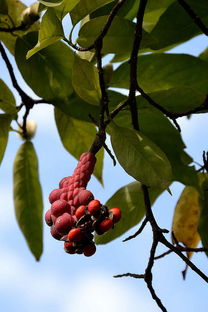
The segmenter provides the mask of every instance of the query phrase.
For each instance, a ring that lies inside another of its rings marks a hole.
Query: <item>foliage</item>
[[[15,103],[14,90],[9,89],[1,77],[0,88],[0,161],[2,161],[7,144],[9,132],[14,130],[11,126],[15,121],[19,123],[19,112],[23,106],[27,109],[23,118],[22,129],[25,141],[17,152],[14,165],[14,200],[17,220],[30,248],[36,259],[40,258],[42,251],[42,196],[38,173],[38,162],[35,148],[27,136],[26,119],[34,104],[48,103],[53,105],[57,130],[64,147],[69,153],[78,159],[81,153],[90,149],[98,130],[98,135],[106,131],[110,136],[113,150],[117,159],[125,171],[134,178],[136,182],[119,189],[106,203],[112,205],[120,205],[123,212],[122,220],[116,229],[95,240],[99,244],[107,243],[119,236],[141,221],[145,214],[145,204],[143,200],[143,184],[149,188],[151,203],[176,180],[184,184],[183,203],[178,202],[173,223],[173,228],[177,239],[187,247],[196,247],[198,240],[202,241],[203,247],[208,248],[207,178],[205,174],[202,182],[194,165],[192,157],[184,151],[185,147],[176,118],[197,113],[207,113],[208,75],[207,49],[198,56],[168,53],[171,48],[179,45],[206,31],[205,25],[208,21],[208,2],[204,0],[197,1],[191,0],[185,1],[201,22],[199,25],[189,11],[184,9],[180,1],[149,0],[143,15],[143,27],[140,35],[142,39],[135,55],[138,66],[135,73],[138,84],[135,88],[131,85],[134,70],[131,64],[135,41],[136,17],[143,1],[84,0],[61,1],[55,0],[39,1],[36,6],[27,7],[20,1],[4,0],[0,3],[0,53],[7,66],[14,87],[21,97],[22,105]],[[191,223],[198,225],[197,239],[190,243],[184,238],[184,227],[176,214],[182,215],[185,220],[191,211],[186,207],[195,203],[193,198],[197,192],[199,198],[198,202],[199,213],[191,215]],[[30,99],[19,86],[10,63],[6,55],[5,49],[10,51],[24,80],[37,96],[37,100]],[[102,183],[104,148],[98,154],[97,166],[94,173],[98,180]],[[72,30],[68,37],[62,24],[65,16],[67,21],[71,18]],[[72,31],[76,25],[80,25],[76,43],[72,42]],[[106,68],[102,66],[102,57],[108,55],[110,62]],[[106,144],[101,140],[95,153]],[[121,94],[120,88],[126,89],[126,95],[130,91],[128,96]],[[140,90],[140,95],[131,97],[136,90]],[[114,62],[120,62],[119,66],[115,68]],[[205,156],[203,170],[207,165]],[[136,113],[132,115],[133,105]],[[110,114],[106,108],[107,104]]]

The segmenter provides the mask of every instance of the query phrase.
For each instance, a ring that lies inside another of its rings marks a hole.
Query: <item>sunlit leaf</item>
[[[14,178],[14,201],[16,217],[20,228],[33,255],[35,256],[36,260],[39,260],[42,253],[43,247],[42,237],[43,233],[42,216],[43,206],[41,186],[40,186],[38,170],[38,162],[36,153],[32,143],[28,141],[22,144],[19,149],[16,155],[14,163],[13,180]]]
[[[208,225],[208,190],[208,181],[207,174],[204,174],[204,178],[203,176],[204,181],[202,182],[201,189],[201,200],[200,198],[201,209],[198,226],[198,230],[203,246],[208,249],[208,230],[207,232]],[[207,257],[208,256],[208,252],[206,252]]]
[[[88,0],[80,0],[79,2],[71,12],[72,13],[70,13],[73,25],[74,25],[82,19],[87,15],[92,12],[98,8],[103,6],[104,5],[113,1],[114,0],[92,0],[94,1]]]
[[[186,154],[184,150],[186,146],[183,141],[179,132],[168,119],[167,117],[156,109],[151,107],[140,95],[137,99],[138,103],[138,114],[140,126],[142,133],[154,142],[166,155],[168,159],[171,164],[172,170],[172,179],[180,182],[186,185],[191,185],[196,186],[198,183],[197,173],[194,167],[189,165],[193,161],[191,157]],[[123,127],[127,127],[131,128],[131,116],[130,112],[127,108],[125,111],[119,113],[115,119],[116,123]]]
[[[1,109],[7,113],[10,114],[14,114],[17,112],[16,107],[15,99],[14,96],[8,87],[3,80],[0,79],[0,109]]]
[[[154,50],[162,49],[167,47],[171,48],[174,45],[179,44],[192,38],[197,35],[201,33],[200,29],[193,20],[181,6],[178,1],[174,1],[161,16],[158,22],[150,34],[155,38],[155,42],[149,46]],[[208,4],[207,0],[203,0],[197,1],[193,0],[189,0],[188,4],[197,15],[198,17],[202,19],[206,26],[208,20]],[[174,21],[177,16],[177,23]]]
[[[103,43],[103,47],[102,49],[103,53],[120,53],[118,54],[126,53],[130,53],[133,44],[135,27],[135,23],[121,17],[116,16],[113,21],[110,28],[104,38]],[[89,46],[94,42],[101,32],[107,20],[107,16],[100,16],[102,17],[95,18],[84,24],[84,25],[80,30],[78,40],[78,44],[85,48]],[[142,41],[141,48],[148,46],[153,39],[147,32],[143,31]]]
[[[192,248],[196,248],[200,240],[200,237],[197,230],[199,218],[200,210],[201,209],[200,204],[200,196],[198,191],[194,188],[190,186],[186,186],[181,194],[179,199],[175,208],[172,224],[173,238],[173,242],[175,237],[178,242],[183,243],[187,247]],[[192,252],[186,252],[189,257],[192,255]]]
[[[42,0],[38,0],[38,1],[46,6],[51,7],[55,7],[60,5],[63,1],[64,0],[58,0],[60,1],[54,0],[48,0],[46,1]]]
[[[79,2],[81,0],[63,0],[61,4],[58,6],[54,8],[58,17],[62,20],[66,14],[70,12]]]
[[[138,58],[139,65],[138,68],[138,77],[141,87],[147,92],[154,92],[164,90],[168,90],[172,88],[179,87],[190,87],[197,90],[199,92],[208,92],[208,63],[200,59],[200,58],[185,54],[171,54],[159,53],[157,54],[151,54],[140,56]],[[129,88],[129,66],[128,61],[119,66],[113,74],[110,84],[113,87],[125,88]]]
[[[82,99],[91,104],[95,104],[96,105],[100,103],[101,96],[101,92],[100,90],[98,73],[97,68],[87,61],[80,58],[79,56],[75,55],[73,68],[72,75],[72,84],[75,91]]]
[[[111,141],[114,151],[119,162],[126,172],[133,177],[138,181],[148,186],[164,188],[167,188],[171,181],[171,166],[166,156],[163,151],[140,131],[135,131],[131,129],[127,128],[119,127],[114,124],[114,125],[109,128],[109,130],[111,137]]]
[[[0,114],[0,165],[4,156],[5,150],[7,145],[9,130],[12,119],[12,115],[6,114]]]
[[[42,19],[38,36],[38,42],[33,49],[29,50],[27,53],[26,57],[27,59],[39,51],[47,47],[48,46],[53,44],[63,38],[64,38],[64,34],[61,22],[60,21],[56,15],[54,10],[52,8],[47,10]]]
[[[42,50],[37,52],[34,56],[27,60],[26,59],[26,55],[29,50],[34,47],[37,41],[37,32],[32,32],[22,38],[18,38],[17,40],[15,52],[15,59],[18,67],[24,79],[37,95],[44,98],[49,101],[54,98],[64,98],[71,95],[73,91],[71,84],[71,79],[72,67],[74,56],[73,51],[62,42],[58,42]]]

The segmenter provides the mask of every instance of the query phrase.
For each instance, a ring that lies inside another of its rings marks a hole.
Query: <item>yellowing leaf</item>
[[[175,237],[177,241],[183,243],[187,247],[192,248],[196,248],[200,240],[200,237],[197,230],[199,218],[200,210],[200,199],[199,192],[195,188],[190,186],[186,186],[183,191],[176,205],[172,225],[172,230]],[[193,252],[187,252],[187,256],[190,258]]]

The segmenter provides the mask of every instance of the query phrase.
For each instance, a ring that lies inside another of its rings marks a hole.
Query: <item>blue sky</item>
[[[41,258],[40,262],[36,262],[30,253],[23,237],[16,223],[14,214],[12,188],[12,166],[16,151],[22,142],[15,133],[11,133],[4,160],[0,169],[0,293],[1,311],[41,312],[45,311],[76,312],[93,312],[97,311],[120,312],[155,312],[159,310],[150,295],[143,280],[137,280],[129,278],[113,279],[113,275],[126,272],[143,273],[149,253],[148,247],[151,243],[151,231],[148,226],[141,236],[126,243],[122,243],[122,239],[136,231],[137,227],[131,229],[128,233],[109,244],[98,247],[96,253],[93,257],[87,258],[81,255],[68,255],[63,250],[62,243],[51,238],[48,227],[44,224],[44,252]],[[52,105],[36,105],[28,118],[36,121],[38,126],[37,134],[33,141],[38,155],[40,176],[43,191],[45,212],[49,207],[48,195],[57,185],[59,180],[63,177],[71,174],[76,164],[76,160],[65,151],[60,141],[54,121]],[[162,299],[169,312],[181,312],[185,310],[191,312],[207,310],[207,284],[189,269],[186,282],[182,281],[181,272],[184,268],[184,263],[174,255],[170,255],[154,264],[154,285],[157,292]],[[182,130],[183,139],[187,146],[187,150],[196,161],[201,162],[202,151],[207,149],[207,143],[205,133],[208,121],[208,116],[202,115],[193,116],[190,120],[184,119],[179,120]],[[104,166],[104,189],[93,177],[88,187],[103,204],[117,189],[133,180],[119,166],[113,167],[111,160],[106,155]],[[166,192],[157,200],[154,206],[154,212],[161,226],[170,229],[174,208],[183,186],[179,183],[174,183],[171,187],[172,197]],[[188,43],[174,49],[174,53],[186,53],[197,55],[208,45],[207,38],[200,36]],[[208,275],[206,255],[193,255],[193,261]],[[0,75],[11,88],[11,83],[2,60],[0,59],[1,70]],[[17,73],[18,80],[27,92],[32,93]]]

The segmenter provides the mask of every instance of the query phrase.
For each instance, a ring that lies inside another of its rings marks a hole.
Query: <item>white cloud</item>
[[[7,187],[1,187],[0,206],[0,224],[1,230],[3,229],[7,229],[14,225],[15,219],[14,211],[13,206],[13,199],[11,195],[12,195],[12,190]]]
[[[13,294],[13,301],[18,300],[23,301],[26,306],[30,307],[29,311],[36,311],[40,312],[45,311],[46,306],[52,306],[58,308],[58,311],[67,312],[80,312],[84,310],[86,312],[107,312],[145,311],[152,312],[155,310],[155,306],[148,294],[143,295],[137,291],[134,287],[124,285],[125,281],[117,280],[113,279],[110,272],[106,272],[90,271],[85,274],[80,273],[77,278],[72,274],[63,275],[63,269],[60,275],[57,271],[53,272],[49,269],[43,270],[40,263],[38,266],[31,266],[20,256],[7,249],[3,248],[1,251],[0,264],[0,290],[7,290]]]
[[[71,295],[71,300],[67,300],[64,312],[82,312],[83,310],[86,312],[104,312],[108,311],[109,312],[144,311],[153,312],[155,309],[154,303],[148,302],[150,298],[143,295],[137,292],[133,287],[126,286],[120,281],[116,280],[112,278],[110,272],[93,272],[93,271],[81,277],[74,286]]]

